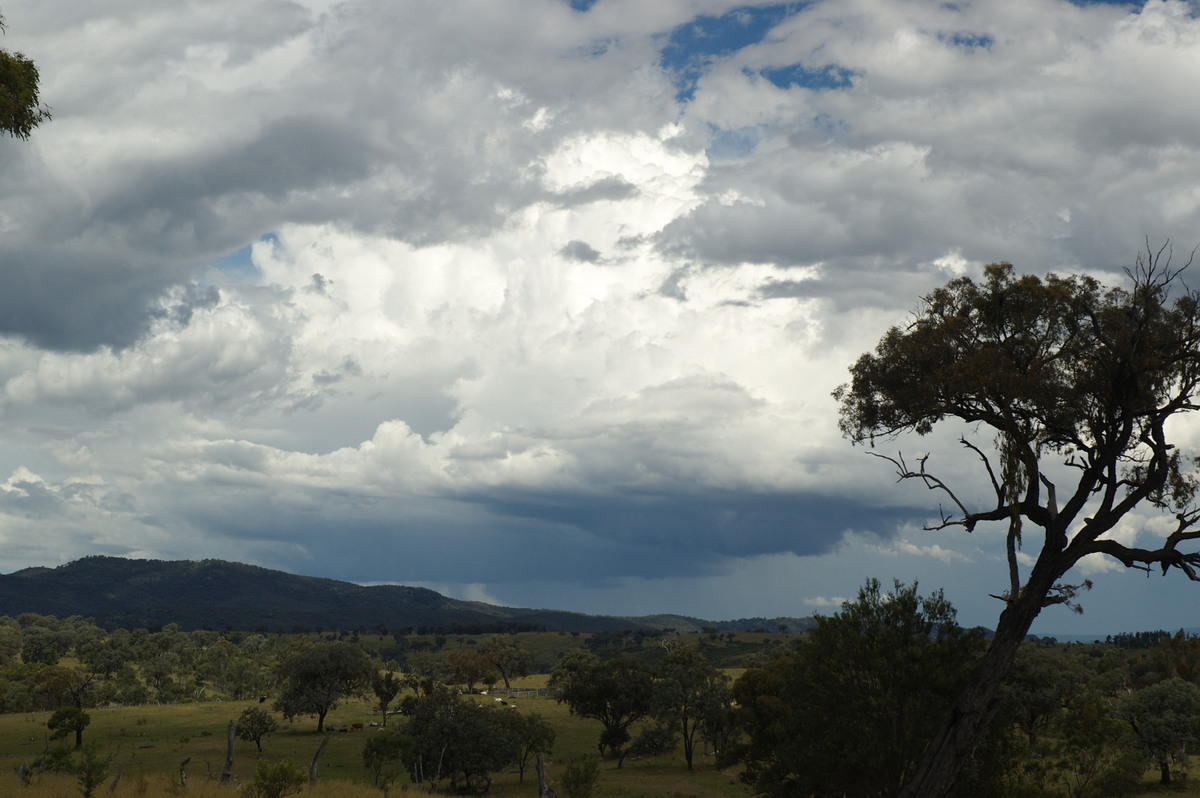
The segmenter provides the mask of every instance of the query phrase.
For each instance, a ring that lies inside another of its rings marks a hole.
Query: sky
[[[832,613],[870,577],[944,590],[966,625],[994,626],[1006,580],[1002,528],[929,532],[939,497],[895,478],[891,466],[841,437],[832,393],[889,327],[906,322],[932,288],[1002,260],[1027,273],[1087,273],[1115,285],[1141,250],[1169,240],[1185,256],[1200,239],[1200,4],[1185,2],[842,0],[785,3],[648,0],[0,0],[7,28],[0,45],[35,59],[53,116],[27,141],[0,139],[0,571],[63,563],[90,554],[163,559],[224,559],[357,582],[422,585],[462,599],[620,615],[678,613],[714,620]],[[1200,585],[1089,559],[1076,575],[1095,581],[1079,615],[1052,607],[1034,625],[1039,634],[1095,634],[1200,625]],[[984,481],[949,430],[888,444],[953,478],[959,495],[982,502]],[[1162,537],[1160,518],[1133,516],[1115,534],[1146,545]],[[1184,421],[1180,440],[1200,452],[1200,428]]]

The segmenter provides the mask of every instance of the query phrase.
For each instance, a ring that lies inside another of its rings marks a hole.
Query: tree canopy
[[[983,734],[995,710],[992,697],[1039,610],[1055,604],[1076,605],[1079,589],[1090,585],[1060,581],[1084,556],[1102,554],[1142,570],[1174,568],[1200,582],[1194,461],[1173,445],[1168,424],[1172,417],[1195,409],[1200,373],[1200,297],[1187,287],[1165,248],[1138,256],[1122,287],[1107,288],[1091,276],[1019,275],[1007,262],[986,267],[982,283],[963,276],[930,293],[909,325],[888,330],[872,353],[863,354],[851,369],[851,381],[837,390],[841,429],[853,442],[875,444],[909,431],[925,435],[943,422],[954,419],[992,436],[990,442],[969,429],[959,440],[980,462],[979,476],[989,498],[978,507],[962,489],[930,470],[928,454],[911,462],[902,455],[888,456],[902,479],[912,479],[944,494],[949,506],[929,529],[963,528],[970,533],[982,522],[1006,523],[1008,582],[998,595],[1005,603],[989,653],[951,711],[906,795],[941,796],[951,790],[957,771]],[[1173,528],[1150,548],[1123,543],[1106,535],[1138,506],[1160,509],[1174,517]],[[1038,545],[1032,567],[1022,574],[1017,551]],[[1039,530],[1034,542],[1028,526]]]
[[[376,669],[368,655],[356,645],[346,642],[320,642],[304,646],[279,664],[278,673],[283,683],[281,694],[273,706],[289,719],[302,715],[317,715],[317,732],[323,731],[325,716],[344,698],[364,692],[370,685]]]
[[[892,795],[911,776],[927,743],[933,737],[942,710],[951,702],[983,650],[980,635],[959,629],[954,609],[939,591],[921,598],[915,585],[897,585],[885,593],[877,580],[869,580],[854,600],[830,617],[817,617],[817,625],[795,648],[761,668],[749,670],[734,685],[737,714],[748,736],[726,752],[721,761],[745,765],[742,777],[759,795],[778,796]]]
[[[51,118],[50,109],[39,101],[39,73],[35,63],[19,52],[11,52],[0,49],[0,130],[20,139],[28,139],[34,127]],[[5,31],[4,18],[0,15],[0,33]]]
[[[567,704],[572,714],[600,721],[604,727],[598,742],[598,750],[615,758],[620,768],[629,752],[631,739],[630,726],[648,716],[654,707],[654,683],[652,671],[638,660],[626,657],[605,661],[587,652],[576,650],[563,658],[551,675],[550,686],[561,691],[559,700]]]

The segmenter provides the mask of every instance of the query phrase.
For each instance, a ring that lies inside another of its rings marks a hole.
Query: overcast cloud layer
[[[966,623],[993,624],[1005,584],[1001,532],[922,533],[937,501],[839,437],[832,393],[852,361],[936,285],[1004,259],[1032,273],[1083,271],[1114,281],[1146,243],[1200,244],[1200,20],[1189,2],[1106,3],[855,0],[777,4],[692,0],[216,0],[2,1],[6,46],[36,60],[54,117],[27,142],[0,139],[0,569],[55,564],[93,553],[173,559],[217,557],[352,581],[424,584],[459,597],[614,614],[677,612],[714,619],[827,611],[872,576],[944,587]],[[1082,619],[1051,610],[1036,628],[1066,634],[1200,625],[1200,593],[1181,578],[1147,580],[1094,561]],[[970,467],[944,438],[899,442],[953,471]],[[1150,517],[1129,521],[1124,539],[1161,535]]]

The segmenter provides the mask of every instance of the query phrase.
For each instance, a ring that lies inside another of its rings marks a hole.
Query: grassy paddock
[[[231,794],[209,778],[219,776],[225,761],[227,724],[248,707],[260,705],[255,701],[90,709],[92,720],[84,735],[85,743],[95,743],[102,755],[113,754],[112,773],[118,765],[124,767],[116,792],[110,793],[106,784],[97,795],[135,796],[186,795],[198,798]],[[638,761],[628,759],[622,771],[602,760],[600,782],[603,796],[661,796],[665,798],[743,798],[748,794],[732,775],[716,770],[710,757],[696,756],[696,771],[686,772],[681,753]],[[28,798],[66,798],[79,794],[71,777],[39,775],[31,786],[21,790],[13,768],[38,756],[48,744],[46,725],[50,712],[0,715],[0,795],[19,795]],[[365,731],[333,734],[321,759],[317,789],[303,793],[314,798],[353,798],[382,795],[372,786],[370,773],[361,765],[361,750],[369,734],[377,733],[368,726]],[[548,719],[557,731],[557,741],[546,765],[551,784],[572,758],[595,752],[601,727],[598,722],[577,718],[550,697],[514,699],[518,712],[535,712]],[[284,721],[278,732],[265,738],[261,756],[252,742],[236,741],[234,773],[242,782],[250,780],[260,759],[286,759],[306,769],[322,738],[315,731],[315,718],[306,718],[290,724]],[[496,775],[490,794],[502,796],[536,795],[536,776],[531,765],[522,785],[515,771]],[[358,722],[379,721],[366,701],[349,701],[330,713],[327,724],[336,729]],[[187,791],[179,787],[179,763],[189,758]],[[536,686],[546,678],[520,679],[520,686]],[[492,696],[476,696],[476,700],[492,703]]]

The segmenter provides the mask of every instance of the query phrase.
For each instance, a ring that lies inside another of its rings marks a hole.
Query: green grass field
[[[91,709],[92,721],[84,736],[85,743],[95,743],[102,755],[113,754],[113,774],[118,765],[124,767],[116,790],[110,794],[107,784],[97,794],[123,796],[148,795],[228,796],[229,791],[212,781],[224,768],[227,724],[247,707],[258,706],[257,701]],[[611,762],[603,761],[600,784],[603,796],[661,796],[665,798],[719,798],[748,795],[733,774],[717,771],[709,757],[697,756],[695,771],[688,772],[679,754],[638,761],[628,760],[620,771]],[[37,776],[28,788],[21,788],[13,768],[36,757],[47,747],[46,712],[0,716],[0,795],[20,795],[29,798],[66,798],[79,794],[71,778],[47,775]],[[365,731],[333,734],[321,759],[317,789],[303,793],[317,798],[380,796],[361,760],[361,750],[368,735],[375,733],[369,725]],[[550,720],[557,732],[557,741],[547,761],[547,775],[552,785],[567,760],[594,752],[601,726],[596,722],[570,716],[565,707],[548,697],[514,699],[519,712],[535,712]],[[295,723],[282,722],[280,731],[265,738],[261,756],[251,742],[237,740],[234,773],[242,781],[250,780],[260,759],[286,759],[306,769],[323,738],[315,732],[315,719],[303,719]],[[530,768],[522,785],[516,772],[497,774],[489,794],[503,796],[536,795],[536,776]],[[380,720],[369,713],[371,703],[350,700],[329,714],[328,724],[335,728]],[[188,758],[186,792],[179,787],[179,764]],[[521,685],[536,686],[545,677],[519,680]]]
[[[85,733],[85,742],[97,745],[101,755],[113,755],[109,783],[119,765],[123,772],[114,792],[103,786],[96,795],[153,796],[185,795],[202,798],[231,795],[232,790],[215,782],[225,763],[227,725],[246,708],[260,706],[256,700],[88,710],[93,720]],[[748,798],[750,792],[736,780],[736,772],[716,769],[711,757],[697,754],[694,771],[686,771],[680,752],[662,757],[627,761],[620,771],[609,761],[602,761],[599,786],[601,798]],[[22,796],[26,798],[69,798],[80,795],[72,777],[37,775],[29,787],[21,787],[14,768],[39,756],[50,744],[46,724],[50,712],[0,715],[0,796]],[[369,735],[378,732],[369,726],[361,732],[333,733],[321,759],[317,788],[302,793],[313,798],[365,798],[383,794],[371,784],[371,774],[361,764],[361,750]],[[512,698],[519,712],[535,712],[548,719],[557,731],[557,741],[546,763],[551,785],[570,759],[595,752],[601,724],[573,716],[551,697]],[[308,718],[292,723],[282,722],[280,730],[264,739],[262,755],[250,741],[236,741],[234,772],[240,781],[250,781],[260,760],[288,760],[305,770],[323,738],[315,732],[315,719]],[[332,729],[381,720],[369,712],[373,702],[355,700],[342,703],[326,720]],[[515,771],[495,775],[490,794],[500,796],[536,796],[536,777],[531,766],[522,785]],[[1155,771],[1148,771],[1142,796],[1200,795],[1200,779],[1186,779],[1165,789],[1154,783]],[[514,687],[541,687],[547,676],[529,676],[514,682]],[[180,787],[179,767],[187,759],[188,786]],[[475,700],[492,702],[491,696],[476,696]],[[403,792],[399,783],[391,794]]]

